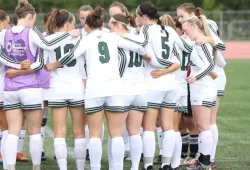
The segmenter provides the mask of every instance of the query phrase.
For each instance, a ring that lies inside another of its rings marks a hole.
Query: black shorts
[[[188,83],[187,87],[188,95],[187,99],[187,103],[188,111],[186,112],[181,113],[184,115],[182,116],[193,116],[192,113],[191,103],[190,96],[190,87]]]

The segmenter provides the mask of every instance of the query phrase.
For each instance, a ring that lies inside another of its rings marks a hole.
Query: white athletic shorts
[[[42,92],[43,92],[41,88],[31,88],[27,89],[23,89],[16,91],[4,91],[4,110],[12,110],[16,109],[31,110],[36,110],[43,109],[43,96]]]
[[[48,107],[60,108],[65,107],[80,107],[84,105],[84,97],[76,99],[53,99],[48,101]]]
[[[98,97],[100,98],[85,99],[85,113],[88,114],[93,114],[101,111],[105,109],[106,111],[113,112],[124,112],[124,96],[122,96],[118,95],[118,96]]]
[[[3,108],[3,104],[4,98],[3,92],[1,93],[0,94],[0,108]]]
[[[172,89],[174,90],[164,91],[148,91],[148,108],[153,108],[157,109],[162,108],[166,108],[175,109],[176,105],[177,95],[178,94],[176,90],[177,89]]]
[[[217,92],[216,86],[209,86],[194,84],[190,84],[190,95],[191,105],[200,105],[204,106],[209,107],[215,106],[216,102]]]
[[[217,88],[217,96],[224,96],[224,92],[226,84],[226,75],[224,74],[219,74],[217,78],[217,79],[214,80]]]
[[[188,98],[187,90],[187,86],[183,87],[178,88],[177,94],[176,107],[175,111],[178,112],[187,112],[187,103],[188,99],[187,96]]]
[[[128,112],[130,110],[134,110],[144,112],[147,110],[147,106],[148,102],[147,98],[147,94],[143,94],[139,95],[125,95],[124,98],[124,106],[125,112]]]

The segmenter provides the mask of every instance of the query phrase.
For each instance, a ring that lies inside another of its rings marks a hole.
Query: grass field
[[[226,67],[227,81],[227,85],[225,95],[222,99],[219,111],[218,121],[219,135],[219,141],[216,160],[217,162],[217,170],[250,170],[250,108],[250,79],[249,75],[247,76],[250,66],[250,60],[229,60]],[[42,170],[58,170],[57,164],[54,159],[53,138],[52,140],[53,135],[52,131],[46,131],[51,132],[46,135],[45,149],[48,159],[48,161],[42,163]],[[67,143],[69,147],[68,166],[68,170],[75,170],[76,168],[74,159],[72,158],[73,152],[73,137],[71,133],[70,123],[71,125],[70,118],[68,121],[68,132]],[[102,170],[108,170],[107,149],[107,130],[106,133],[103,148]],[[27,170],[31,169],[31,161],[28,163],[18,163],[17,170]],[[27,155],[29,154],[28,143],[28,138],[26,138],[25,151]],[[124,170],[130,170],[130,162],[125,162]],[[53,121],[49,120],[48,125],[49,128],[52,129],[52,122]],[[88,164],[86,168],[88,170],[90,169]],[[155,169],[159,169],[156,166]]]

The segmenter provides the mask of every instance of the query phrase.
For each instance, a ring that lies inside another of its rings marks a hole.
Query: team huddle
[[[41,170],[41,160],[47,160],[43,149],[45,130],[48,114],[48,107],[51,111],[54,131],[54,153],[60,170],[67,170],[67,146],[65,141],[67,128],[67,112],[71,115],[74,140],[74,151],[77,170],[84,170],[86,160],[90,160],[91,170],[101,170],[102,142],[104,134],[104,120],[106,118],[109,135],[108,144],[108,152],[109,170],[123,170],[124,160],[131,160],[131,170],[138,170],[140,162],[143,162],[143,170],[153,170],[153,164],[160,164],[160,170],[178,170],[183,165],[188,170],[208,170],[216,168],[215,157],[218,138],[218,130],[216,124],[216,117],[221,96],[223,96],[226,83],[226,78],[223,67],[227,64],[220,52],[226,48],[219,36],[219,29],[215,22],[206,18],[202,9],[190,3],[181,4],[177,9],[177,16],[164,15],[160,16],[156,6],[149,2],[143,2],[136,9],[136,17],[130,15],[126,7],[118,2],[114,2],[109,9],[110,18],[107,29],[104,24],[104,9],[100,7],[93,8],[86,4],[79,9],[79,18],[83,28],[75,29],[76,17],[65,9],[61,10],[53,9],[44,16],[45,33],[41,33],[34,26],[36,15],[34,7],[26,0],[20,0],[14,14],[13,26],[9,27],[9,17],[4,11],[0,11],[0,67],[0,94],[1,109],[0,114],[2,135],[1,150],[3,169],[10,170],[16,170],[16,161],[20,155],[18,147],[23,135],[24,125],[27,121],[27,128],[30,138],[29,147],[33,166],[33,170]],[[154,161],[156,148],[155,130],[157,130],[159,155]]]

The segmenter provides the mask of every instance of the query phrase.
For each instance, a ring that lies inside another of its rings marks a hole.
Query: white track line
[[[48,137],[52,139],[53,142],[54,138],[54,134],[51,128],[47,126],[46,125],[46,130],[45,131],[48,136]],[[73,148],[67,145],[68,155],[69,153],[70,157],[75,158],[74,152]],[[89,162],[87,161],[86,160],[85,166],[85,170],[90,170],[91,169],[90,166]]]

